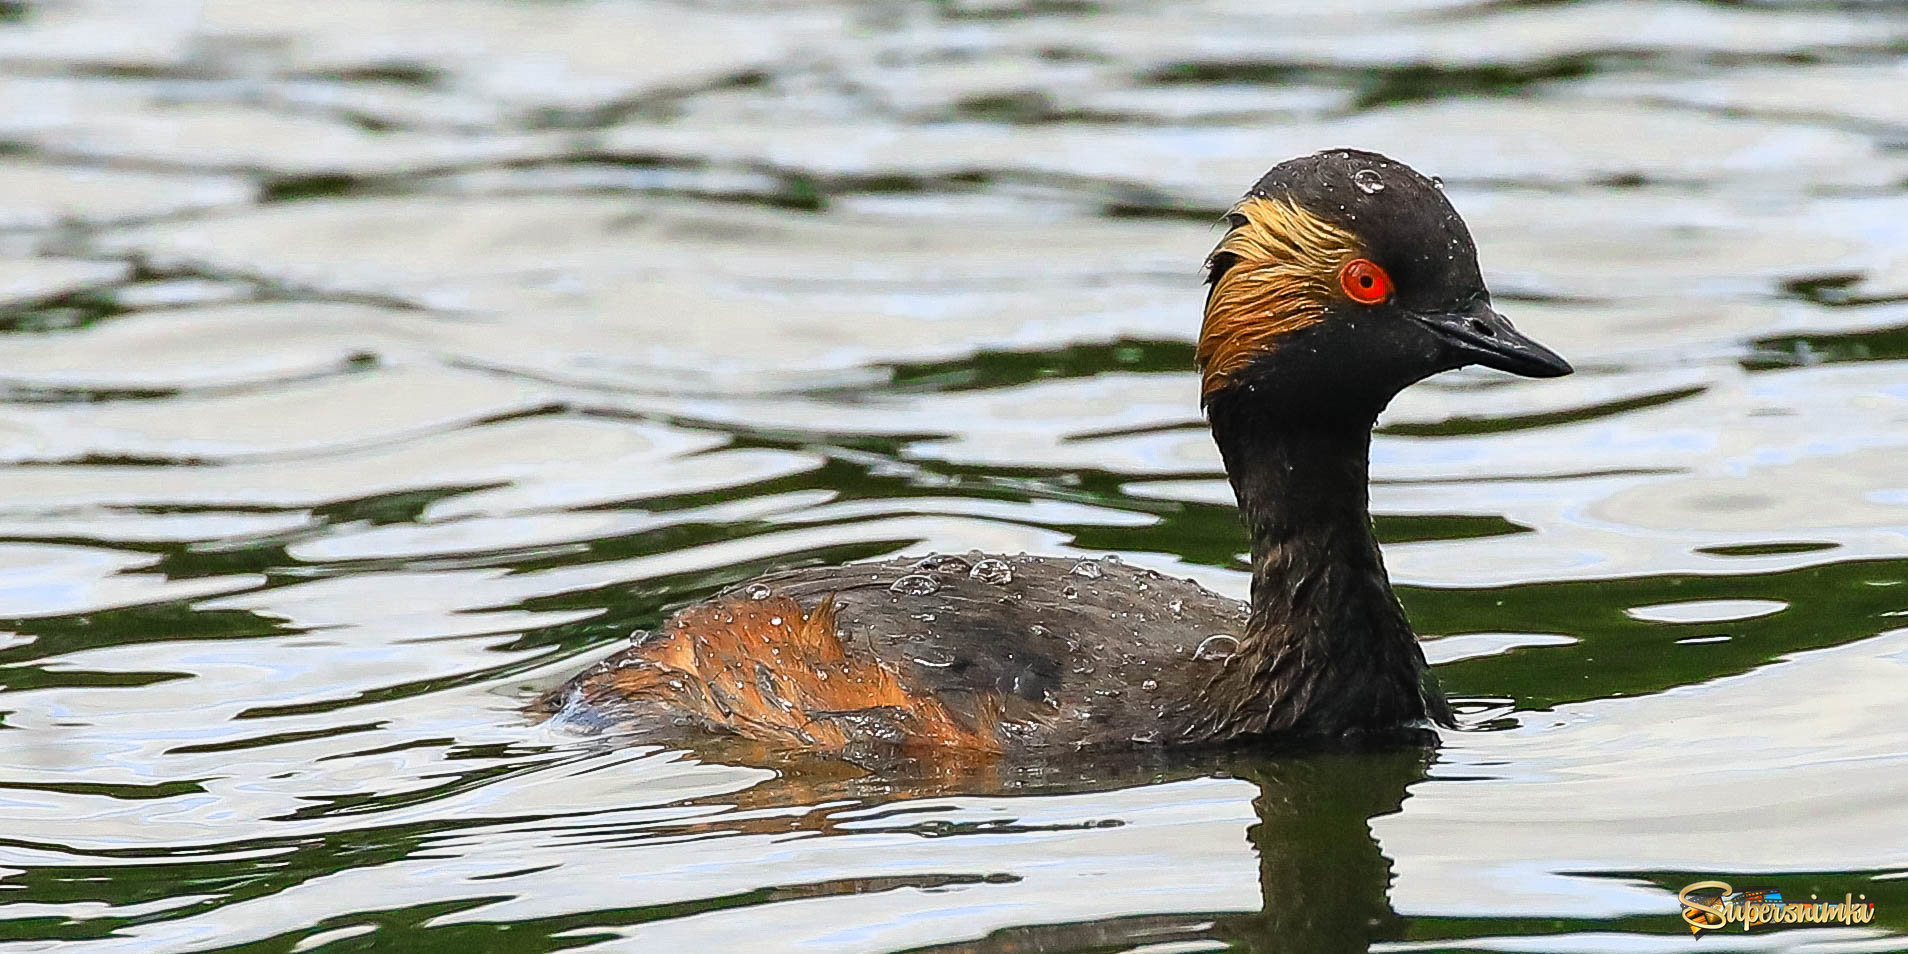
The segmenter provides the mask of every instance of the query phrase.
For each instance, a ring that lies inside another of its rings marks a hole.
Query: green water
[[[323,5],[54,0],[0,5],[0,658],[0,952],[959,952],[1908,950],[1908,151],[1908,12],[1896,4],[1630,2],[686,4],[504,0],[348,0]],[[1282,157],[1341,144],[1384,150],[1440,177],[1473,228],[1499,308],[1580,368],[1557,382],[1464,371],[1416,386],[1391,407],[1375,440],[1373,504],[1394,580],[1465,723],[1431,752],[1127,757],[885,777],[710,745],[696,752],[607,747],[527,723],[521,704],[687,602],[774,567],[942,550],[1110,554],[1243,596],[1245,541],[1195,403],[1199,265],[1233,196]],[[1692,942],[1674,897],[1702,880],[1877,904],[1872,925],[1723,931]]]

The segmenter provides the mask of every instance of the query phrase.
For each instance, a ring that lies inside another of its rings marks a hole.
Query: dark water
[[[1631,2],[692,4],[398,0],[292,3],[43,0],[0,7],[0,951],[638,951],[963,952],[1908,950],[1908,12],[1896,4]],[[1581,369],[1556,383],[1450,374],[1401,398],[1376,444],[1374,502],[1395,579],[1467,723],[1434,753],[1063,763],[981,774],[877,779],[825,764],[749,768],[738,753],[606,749],[523,723],[519,704],[685,601],[771,567],[937,549],[1107,553],[1242,595],[1244,541],[1194,405],[1198,267],[1229,199],[1278,158],[1340,144],[1387,150],[1442,178],[1476,233],[1501,308]],[[1878,903],[1875,925],[1688,936],[1673,895],[1701,879]]]

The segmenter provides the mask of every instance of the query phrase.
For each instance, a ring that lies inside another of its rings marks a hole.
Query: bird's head
[[[1205,404],[1273,402],[1301,413],[1339,410],[1374,416],[1403,387],[1441,371],[1477,364],[1533,378],[1570,374],[1569,362],[1517,330],[1492,307],[1468,229],[1437,183],[1401,163],[1375,153],[1338,149],[1290,160],[1270,170],[1227,215],[1229,230],[1207,261],[1208,296],[1197,354]]]

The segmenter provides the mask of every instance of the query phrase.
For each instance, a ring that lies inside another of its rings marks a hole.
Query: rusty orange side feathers
[[[837,630],[832,596],[806,613],[793,598],[778,594],[762,600],[733,596],[687,607],[607,675],[607,688],[625,698],[646,698],[694,715],[706,725],[759,741],[811,749],[841,750],[862,742],[907,747],[937,747],[997,754],[1002,748],[990,725],[966,726],[930,693],[913,694],[896,673],[868,655],[849,652]]]

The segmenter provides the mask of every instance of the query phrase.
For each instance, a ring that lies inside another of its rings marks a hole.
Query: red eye
[[[1386,272],[1375,263],[1367,259],[1357,259],[1347,263],[1342,267],[1340,275],[1341,287],[1348,297],[1361,304],[1374,305],[1388,300],[1392,292],[1392,284]]]

